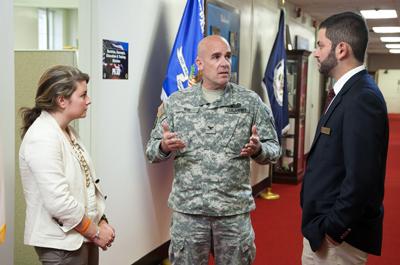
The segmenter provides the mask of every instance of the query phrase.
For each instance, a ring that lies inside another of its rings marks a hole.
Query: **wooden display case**
[[[274,165],[273,176],[273,181],[280,183],[297,183],[301,181],[303,177],[305,169],[304,141],[305,135],[305,124],[306,102],[307,86],[308,58],[311,52],[304,50],[292,50],[287,52],[287,74],[288,96],[289,120],[290,128],[287,134],[282,137],[282,155],[278,162]]]

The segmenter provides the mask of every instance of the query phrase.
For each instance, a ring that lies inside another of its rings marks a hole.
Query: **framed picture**
[[[103,39],[103,58],[102,62],[103,74],[103,79],[128,79],[128,43],[124,42]]]
[[[227,40],[230,45],[232,53],[231,74],[231,82],[238,83],[239,77],[239,72],[240,30],[240,14],[239,10],[225,4],[212,0],[208,0],[206,6],[206,35],[219,35],[223,37]]]

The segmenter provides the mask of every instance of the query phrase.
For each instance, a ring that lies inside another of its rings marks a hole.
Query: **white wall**
[[[320,86],[320,78],[322,78],[319,72],[317,62],[312,52],[309,57],[308,64],[308,72],[307,95],[306,110],[305,133],[305,139],[304,154],[308,153],[311,147],[314,137],[316,129],[320,116],[321,111],[320,107],[321,105],[320,101],[322,92]]]
[[[5,188],[7,235],[5,244],[0,246],[0,264],[5,265],[13,265],[14,249],[14,186],[15,172],[14,145],[15,131],[14,94],[14,69],[13,46],[14,39],[13,28],[13,0],[2,0],[0,3],[0,30],[0,36],[3,36],[0,42],[0,148],[1,156],[0,169],[5,177]]]
[[[38,13],[37,8],[31,7],[14,7],[14,19],[15,37],[15,44],[14,48],[18,50],[25,49],[38,49]]]
[[[80,32],[80,34],[88,34],[90,45],[84,43],[84,39],[80,38],[80,61],[91,74],[90,88],[93,102],[92,106],[90,126],[91,131],[90,138],[92,154],[105,191],[108,195],[107,204],[107,213],[116,229],[118,237],[111,250],[102,254],[101,260],[102,264],[130,264],[169,239],[168,232],[170,212],[166,205],[167,197],[171,187],[172,173],[171,162],[157,165],[149,165],[145,159],[144,148],[154,121],[157,106],[160,102],[161,83],[165,72],[169,54],[183,10],[185,1],[109,1],[93,0],[90,5],[85,3],[79,8],[80,20],[84,20],[86,14],[91,14],[91,21],[82,23],[91,25],[90,32]],[[102,39],[108,39],[129,42],[129,80],[102,80]],[[83,62],[85,57],[91,62]],[[85,135],[84,129],[87,124],[81,130]]]
[[[64,9],[64,28],[63,30],[64,34],[63,38],[64,40],[63,44],[64,46],[68,46],[76,49],[78,46],[78,9]]]
[[[378,70],[378,76],[377,83],[382,92],[385,99],[387,105],[388,113],[395,113],[400,114],[400,70],[388,69],[386,70]]]
[[[14,5],[14,15],[15,37],[14,48],[17,50],[38,50],[38,7],[24,6],[20,6]],[[70,47],[77,48],[78,44],[77,41],[78,31],[78,13],[77,8],[58,8],[52,9],[54,12],[54,30],[53,35],[54,41],[54,49],[59,50],[65,47]],[[48,8],[46,5],[41,8]]]
[[[107,204],[107,213],[117,230],[118,239],[110,250],[101,254],[101,264],[128,264],[137,260],[169,239],[169,227],[170,211],[167,207],[167,198],[171,188],[172,176],[172,161],[151,166],[144,157],[145,146],[154,122],[157,107],[160,103],[161,85],[164,77],[169,56],[186,1],[178,0],[160,0],[138,1],[122,0],[116,1],[92,0],[80,2],[79,13],[80,42],[79,57],[79,66],[91,74],[90,91],[92,98],[91,111],[88,116],[80,125],[80,131],[85,141],[91,148],[91,152],[104,189],[108,195]],[[244,85],[262,94],[260,84],[278,27],[279,13],[277,1],[247,0],[227,0],[221,1],[240,10],[241,20],[239,82]],[[103,80],[101,60],[102,56],[102,39],[129,42],[129,80]],[[310,43],[314,42],[313,29],[309,27],[305,30],[297,24],[294,34],[297,30],[310,37]],[[253,172],[258,180],[265,178],[267,171],[263,169],[258,169]]]

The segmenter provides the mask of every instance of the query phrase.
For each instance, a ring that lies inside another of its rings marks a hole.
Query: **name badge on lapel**
[[[330,135],[331,133],[331,128],[327,127],[321,127],[321,133],[323,134]]]

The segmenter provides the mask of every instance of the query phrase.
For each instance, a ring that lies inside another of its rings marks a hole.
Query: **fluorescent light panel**
[[[393,27],[372,27],[373,31],[376,33],[400,33],[400,27],[395,27],[391,26]]]
[[[388,44],[384,45],[387,47],[385,48],[392,49],[400,49],[400,43],[398,44]]]
[[[382,42],[400,42],[400,37],[382,37],[380,38]]]
[[[392,53],[400,54],[400,49],[390,49],[389,52]]]
[[[392,10],[362,10],[360,11],[362,15],[365,19],[382,19],[393,18],[397,18],[397,14],[396,10],[390,9]]]

